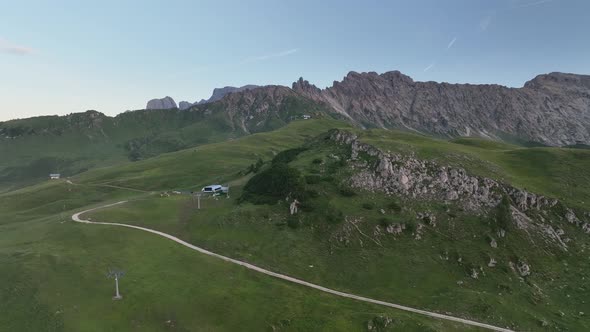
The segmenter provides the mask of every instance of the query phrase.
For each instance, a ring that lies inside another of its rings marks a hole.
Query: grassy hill
[[[266,99],[270,91],[260,88],[255,96],[245,101],[231,95],[232,99],[193,107],[189,110],[142,110],[126,112],[111,118],[95,111],[90,111],[62,116],[47,116],[0,122],[0,153],[3,157],[0,163],[0,192],[11,190],[45,180],[50,173],[60,173],[66,177],[97,167],[114,165],[146,159],[168,152],[176,151],[199,145],[230,140],[252,133],[270,131],[281,127],[305,113],[318,117],[327,116],[324,108],[300,96],[286,95],[279,101],[273,100],[272,107],[264,107],[269,103]]]
[[[0,330],[88,330],[367,330],[368,321],[380,322],[379,315],[394,319],[386,330],[413,331],[467,331],[468,327],[335,298],[271,279],[186,250],[168,241],[147,234],[105,226],[74,224],[65,220],[76,210],[129,198],[130,203],[89,213],[91,219],[144,225],[174,234],[196,245],[276,271],[339,290],[429,310],[452,314],[521,330],[577,331],[590,329],[587,321],[590,269],[586,250],[590,243],[588,235],[564,221],[554,221],[571,236],[567,252],[513,226],[493,249],[489,242],[495,210],[476,215],[455,205],[353,190],[343,184],[354,172],[346,158],[346,149],[317,140],[318,135],[334,127],[352,129],[334,120],[296,121],[278,130],[165,154],[132,163],[94,169],[71,178],[72,184],[64,181],[49,182],[0,195],[0,258],[4,266],[2,280],[7,280],[0,292],[4,305]],[[380,148],[465,168],[471,173],[500,180],[561,200],[578,209],[587,209],[590,179],[588,151],[574,149],[526,148],[474,139],[446,141],[395,131],[373,130],[358,132],[361,140]],[[296,173],[294,185],[302,193],[300,213],[290,217],[284,198],[264,189],[251,184],[271,169],[274,161],[280,160]],[[187,195],[161,196],[150,192],[177,190],[187,192],[214,182],[232,185],[230,199],[203,199],[201,211]],[[121,282],[124,301],[111,301],[112,282],[103,276],[112,265],[128,270]],[[258,195],[274,198],[276,203],[254,204],[241,194],[253,187]],[[531,266],[532,274],[522,279],[507,263],[524,260]],[[400,234],[376,233],[380,229],[398,224],[406,227]],[[436,227],[417,216],[425,212],[436,216]],[[264,163],[256,173],[250,172],[259,159]],[[487,267],[491,256],[497,260],[497,267]],[[470,276],[473,268],[480,272],[477,279]],[[420,228],[421,240],[415,239]]]
[[[274,329],[303,331],[316,330],[363,330],[368,322],[383,316],[394,318],[394,326],[408,331],[439,330],[453,330],[462,326],[412,316],[378,307],[335,298],[258,275],[253,272],[187,250],[167,240],[137,232],[75,224],[68,220],[74,208],[98,201],[127,198],[137,192],[55,182],[38,186],[2,197],[0,232],[0,279],[2,283],[0,290],[0,331],[169,331],[203,331],[266,330]],[[123,268],[126,272],[120,283],[124,299],[118,303],[111,300],[114,290],[113,280],[106,278],[106,272],[113,267]],[[45,206],[46,194],[60,199]],[[19,209],[18,218],[11,217],[13,208]]]

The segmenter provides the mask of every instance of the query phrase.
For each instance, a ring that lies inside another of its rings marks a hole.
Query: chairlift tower
[[[123,298],[121,294],[120,296],[118,281],[120,277],[124,276],[125,272],[121,270],[115,269],[111,269],[107,274],[108,279],[109,278],[113,278],[115,279],[116,293],[114,297],[113,296],[113,300],[120,300]]]

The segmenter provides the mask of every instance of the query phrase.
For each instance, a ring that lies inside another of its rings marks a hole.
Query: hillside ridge
[[[396,70],[380,74],[373,72],[358,73],[351,70],[341,81],[335,81],[331,87],[320,89],[302,78],[292,84],[292,89],[305,96],[330,106],[332,110],[351,120],[361,127],[398,128],[444,137],[473,136],[524,143],[531,141],[553,146],[563,146],[590,142],[590,76],[561,73],[540,74],[520,88],[511,88],[494,84],[457,84],[416,81]]]

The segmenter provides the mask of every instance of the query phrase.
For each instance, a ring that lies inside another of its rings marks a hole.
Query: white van
[[[212,193],[210,194],[222,193],[223,191],[223,187],[220,185],[210,185],[205,187],[200,190],[204,193]]]
[[[205,187],[200,190],[204,193],[217,194],[227,194],[229,191],[229,187],[225,187],[221,185],[210,185]]]

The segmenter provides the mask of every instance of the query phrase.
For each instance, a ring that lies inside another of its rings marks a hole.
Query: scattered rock
[[[497,262],[494,258],[490,258],[490,260],[488,264],[488,267],[495,267],[497,263]]]
[[[291,202],[289,209],[290,207],[290,214],[292,215],[297,214],[300,203],[297,199],[294,199],[292,203]]]
[[[385,316],[377,316],[367,322],[367,331],[383,331],[389,326],[393,323],[393,319],[389,317]]]
[[[497,243],[495,239],[491,237],[490,238],[490,246],[493,248],[497,248]]]
[[[516,268],[521,277],[523,277],[527,276],[531,274],[530,267],[529,265],[522,261],[519,261],[517,265],[516,264]]]
[[[428,212],[419,212],[417,215],[417,219],[421,220],[427,224],[433,227],[437,226],[436,225],[436,217],[433,213],[426,211]]]
[[[386,228],[386,231],[387,233],[396,235],[401,234],[404,228],[401,224],[397,223],[393,223],[395,224],[388,225]]]
[[[580,224],[580,221],[575,214],[574,211],[568,208],[567,207],[565,217],[568,222],[573,224],[578,225]]]

